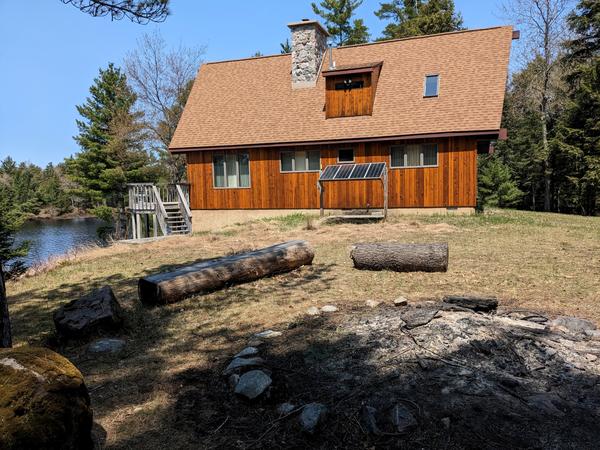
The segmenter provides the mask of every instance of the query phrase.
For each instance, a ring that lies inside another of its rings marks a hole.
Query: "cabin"
[[[389,207],[390,211],[474,211],[477,194],[477,154],[490,151],[495,141],[504,137],[500,127],[511,45],[516,32],[509,26],[455,32],[332,48],[327,45],[328,33],[318,21],[305,20],[287,25],[291,31],[292,53],[288,54],[209,63],[201,66],[170,146],[171,153],[187,155],[190,209],[195,217],[217,211],[241,211],[340,210],[375,210]]]

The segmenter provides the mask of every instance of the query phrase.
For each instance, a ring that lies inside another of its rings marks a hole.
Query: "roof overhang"
[[[498,139],[501,132],[498,128],[497,130],[468,131],[433,133],[392,136],[378,137],[369,137],[349,139],[310,141],[305,141],[253,144],[244,144],[227,146],[205,147],[173,148],[168,149],[172,153],[183,153],[199,151],[214,151],[237,150],[259,148],[270,148],[300,146],[348,144],[353,144],[369,142],[377,142],[396,141],[418,139],[433,139],[459,137],[475,137],[479,139]]]
[[[369,73],[373,72],[382,66],[383,61],[361,64],[341,66],[322,71],[322,77],[339,76],[362,73]]]

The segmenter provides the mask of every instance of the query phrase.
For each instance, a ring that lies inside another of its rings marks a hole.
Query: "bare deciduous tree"
[[[560,64],[559,53],[561,49],[561,44],[568,33],[565,19],[573,4],[573,0],[507,0],[502,9],[505,16],[513,20],[515,24],[522,27],[522,53],[528,62],[538,58],[541,63],[535,66],[539,68],[532,80],[531,89],[534,94],[532,99],[539,111],[541,132],[542,150],[541,160],[544,177],[544,210],[549,211],[551,207],[551,171],[549,161],[550,153],[548,137],[549,109],[553,94],[552,80],[557,78],[555,74]]]
[[[163,37],[157,31],[152,34],[146,34],[138,43],[138,48],[127,55],[125,62],[129,82],[137,96],[145,116],[146,125],[152,136],[152,146],[159,156],[167,165],[171,181],[179,183],[185,176],[185,157],[180,155],[172,155],[168,153],[168,147],[173,136],[188,96],[197,71],[201,63],[205,48],[201,47],[192,48],[181,46],[169,49]]]
[[[71,4],[85,13],[89,14],[94,17],[99,17],[110,16],[111,20],[119,20],[127,18],[136,23],[145,24],[152,22],[163,22],[169,14],[168,4],[170,0],[60,0],[66,4]]]

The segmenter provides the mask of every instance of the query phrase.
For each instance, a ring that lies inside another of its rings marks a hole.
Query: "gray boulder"
[[[278,415],[279,414],[283,416],[288,414],[292,412],[297,407],[293,404],[288,402],[287,402],[280,404],[277,408]]]
[[[255,367],[259,367],[264,364],[264,360],[259,357],[253,357],[249,358],[236,358],[232,360],[223,373],[224,376],[227,376],[233,373],[241,370],[247,368]]]
[[[310,403],[305,406],[302,411],[300,415],[300,424],[304,431],[312,434],[316,431],[318,427],[323,421],[326,414],[327,410],[326,406],[320,403]]]
[[[252,346],[250,346],[245,348],[234,356],[234,358],[244,358],[254,356],[256,356],[259,352],[257,348]]]
[[[559,316],[549,324],[554,327],[562,327],[568,330],[573,333],[585,333],[591,330],[596,330],[596,325],[591,321],[575,317],[563,316]]]
[[[70,302],[62,306],[55,312],[53,317],[56,329],[63,336],[69,338],[82,338],[101,331],[110,331],[115,330],[121,327],[123,314],[120,306],[110,286],[106,286],[102,288],[94,291],[79,299]]]
[[[250,400],[252,400],[264,393],[267,388],[271,385],[272,379],[267,374],[260,370],[252,370],[242,375],[239,380],[235,388],[235,393],[244,397]]]

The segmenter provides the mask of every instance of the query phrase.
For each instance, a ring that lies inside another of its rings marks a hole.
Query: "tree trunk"
[[[196,263],[171,272],[146,277],[139,280],[138,289],[140,300],[147,304],[161,304],[172,303],[193,295],[202,294],[217,290],[229,285],[252,281],[266,276],[293,270],[303,265],[310,265],[315,254],[306,241],[290,241],[258,250]]]
[[[358,269],[377,270],[390,270],[400,272],[413,272],[417,271],[430,272],[443,272],[447,271],[448,263],[448,243],[420,244],[384,243],[361,243],[354,245],[350,255],[354,263],[354,267]]]
[[[4,275],[2,264],[0,261],[0,348],[8,348],[12,347],[11,327],[6,294]]]

